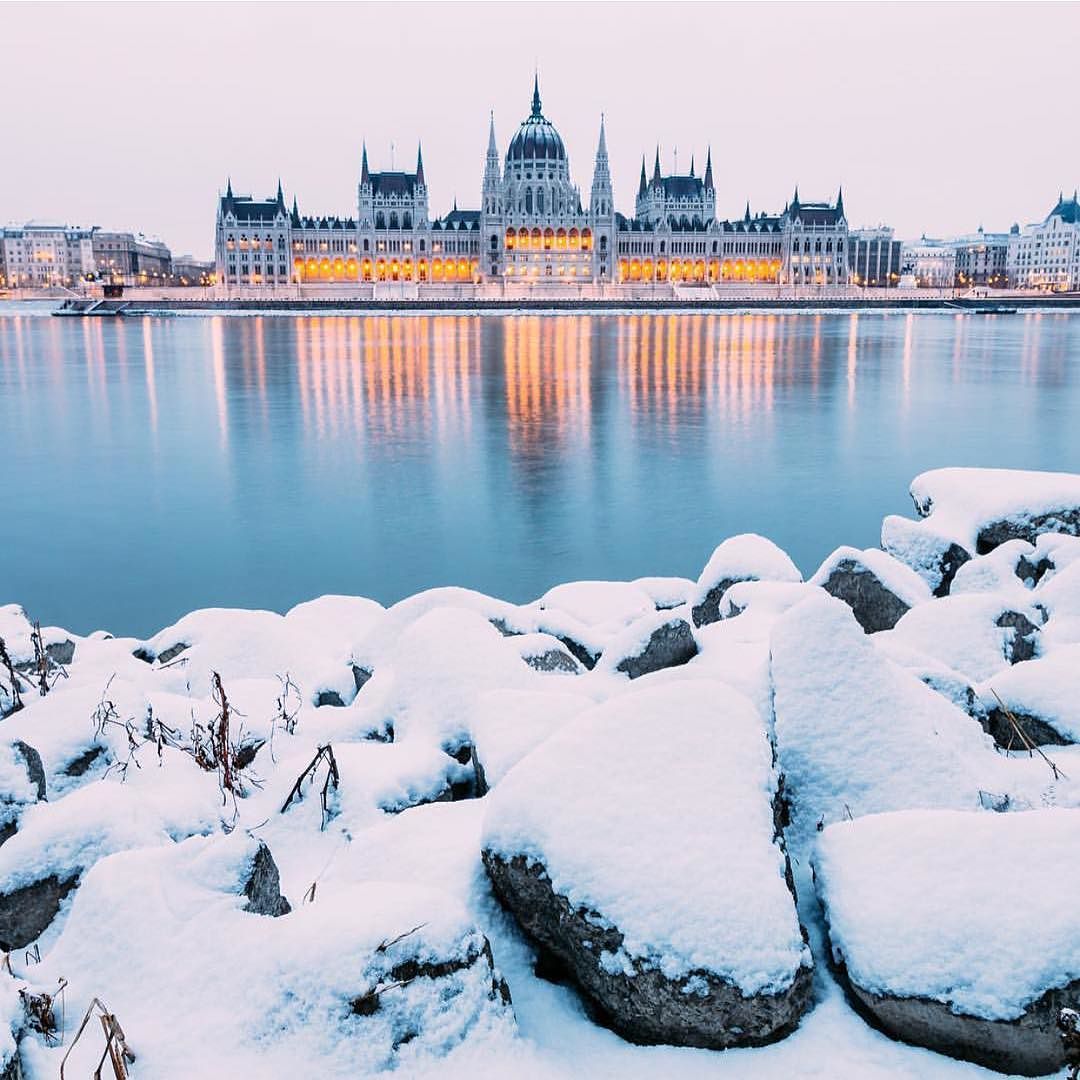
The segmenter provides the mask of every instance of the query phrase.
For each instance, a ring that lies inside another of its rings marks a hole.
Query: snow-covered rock
[[[659,611],[637,620],[609,644],[605,654],[606,664],[633,679],[667,668],[678,667],[691,661],[699,651],[689,621],[673,612]]]
[[[630,690],[568,723],[516,766],[490,794],[483,839],[484,861],[496,890],[529,935],[556,955],[616,1028],[635,1041],[716,1047],[751,1045],[779,1037],[793,1028],[810,999],[810,959],[796,916],[785,853],[778,843],[773,803],[777,787],[770,746],[757,710],[740,694],[713,680],[693,679]]]
[[[987,729],[999,745],[1020,749],[1023,744],[1013,725],[1018,725],[1027,739],[1037,745],[1079,743],[1080,739],[1080,645],[1065,645],[1044,657],[1000,671],[978,688],[981,705],[985,711]]]
[[[910,490],[917,512],[934,523],[935,527],[960,538],[967,550],[982,554],[1010,540],[1018,538],[1033,542],[1042,533],[1080,534],[1080,474],[1000,469],[966,468],[945,468],[922,473],[912,482]]]
[[[951,595],[914,608],[902,617],[890,633],[892,640],[925,654],[975,682],[982,682],[1015,663],[1038,656],[1041,615],[1033,606],[1015,607],[995,594],[966,593]]]
[[[47,789],[45,771],[39,754],[36,749],[21,740],[16,739],[11,744],[0,744],[0,846],[15,833],[20,813],[27,805],[46,799]]]
[[[802,582],[802,575],[787,554],[770,540],[756,534],[741,534],[725,540],[716,548],[700,574],[696,588],[690,596],[694,626],[699,627],[718,620],[721,599],[729,587],[738,582],[762,580],[780,582]]]
[[[281,918],[265,918],[245,911],[245,896],[236,889],[252,847],[245,836],[195,838],[179,845],[117,854],[96,864],[78,891],[64,935],[32,976],[44,986],[66,976],[68,1013],[82,1014],[92,994],[100,996],[117,1016],[136,1050],[139,1074],[169,1080],[195,1076],[367,1076],[395,1068],[412,1076],[419,1064],[493,1028],[514,1029],[508,994],[486,939],[459,905],[440,893],[396,882],[370,883],[328,891]],[[97,1047],[88,1044],[68,1062],[68,1075],[87,1076],[93,1071],[80,1066]],[[182,1010],[183,1023],[163,1016],[162,1001]],[[37,1053],[41,1069],[59,1056]]]
[[[927,583],[908,567],[885,552],[872,549],[863,551],[842,546],[827,557],[810,582],[848,604],[859,623],[867,633],[889,630],[913,607],[930,599],[931,593]]]
[[[801,837],[811,836],[817,824],[888,810],[915,807],[973,807],[979,805],[979,789],[999,790],[990,778],[1000,764],[984,731],[963,712],[881,654],[872,639],[863,634],[846,604],[817,593],[785,613],[776,623],[771,636],[771,657],[778,758],[793,805],[793,824]]]
[[[1075,1006],[1080,994],[1080,910],[1071,887],[1080,835],[1080,810],[1044,810],[1010,814],[917,810],[871,816],[830,826],[821,837],[815,863],[833,951],[857,997],[886,1031],[899,1038],[1005,1072],[1038,1075],[1057,1071],[1065,1061],[1055,1022],[1061,1006]]]
[[[937,529],[928,521],[916,521],[896,515],[889,515],[883,521],[881,533],[881,546],[886,552],[905,564],[923,578],[936,597],[949,594],[955,576],[971,558],[971,553],[954,537]]]

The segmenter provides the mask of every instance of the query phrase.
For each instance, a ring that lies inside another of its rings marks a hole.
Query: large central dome
[[[542,114],[537,78],[534,82],[534,89],[531,114],[521,124],[509,145],[506,157],[507,163],[531,160],[565,161],[566,153],[562,139],[554,127]]]

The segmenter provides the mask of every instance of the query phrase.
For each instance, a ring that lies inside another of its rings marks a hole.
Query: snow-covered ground
[[[0,1078],[41,1079],[91,1075],[106,1046],[97,1015],[75,1036],[96,998],[122,1028],[132,1077],[360,1077],[392,1071],[407,1077],[967,1078],[1001,1074],[885,1035],[852,993],[940,1006],[962,1026],[1015,1022],[1045,993],[1080,988],[1080,747],[1080,538],[1080,476],[946,469],[917,478],[912,493],[923,519],[886,521],[883,552],[843,548],[805,576],[769,540],[745,534],[721,544],[699,578],[567,583],[525,606],[450,587],[416,595],[388,609],[362,598],[322,597],[287,612],[197,610],[145,641],[35,627],[17,605],[0,610],[0,876]],[[974,1060],[1021,1061],[972,1050],[957,1036],[953,1049]],[[758,1028],[724,1020],[744,1006]],[[893,1027],[895,1034],[933,1046],[935,1039]]]

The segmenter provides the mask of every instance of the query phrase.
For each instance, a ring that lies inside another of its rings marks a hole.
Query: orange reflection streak
[[[158,412],[156,390],[155,368],[151,321],[147,315],[142,319],[144,364],[148,403],[149,403],[151,432],[156,436],[158,429]]]
[[[224,340],[224,316],[211,317],[211,353],[213,377],[221,442],[223,447],[227,444],[228,432],[228,414]]]

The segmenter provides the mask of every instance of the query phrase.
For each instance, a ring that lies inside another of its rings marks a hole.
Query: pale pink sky
[[[588,198],[601,110],[605,111],[617,207],[631,213],[643,151],[651,162],[658,141],[668,171],[677,145],[682,172],[694,152],[699,170],[711,142],[720,216],[781,208],[797,182],[803,199],[832,196],[842,182],[849,218],[856,224],[890,223],[904,237],[999,229],[1044,216],[1058,195],[1080,183],[1080,146],[1074,123],[1080,4],[736,4],[506,3],[482,4],[0,4],[0,222],[40,218],[158,233],[175,251],[210,256],[216,193],[231,173],[236,191],[271,194],[279,175],[304,212],[354,214],[361,141],[366,137],[372,168],[388,168],[393,140],[398,167],[413,167],[418,136],[422,140],[433,213],[478,205],[489,109],[494,109],[500,153],[528,110],[534,64],[539,63],[544,110],[568,144],[573,177]]]

